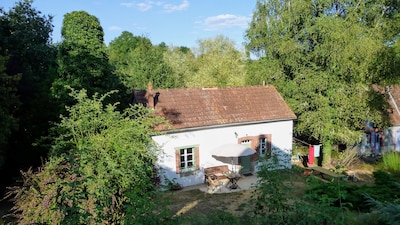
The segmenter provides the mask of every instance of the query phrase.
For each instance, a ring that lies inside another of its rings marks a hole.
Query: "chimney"
[[[154,101],[154,96],[152,88],[152,83],[150,82],[149,81],[146,93],[146,98],[148,102],[148,107],[152,108],[153,109],[155,108]]]

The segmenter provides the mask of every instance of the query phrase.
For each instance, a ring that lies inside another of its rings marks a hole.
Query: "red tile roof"
[[[152,104],[148,97],[153,92],[154,99],[155,106],[154,108],[157,114],[162,116],[169,120],[173,127],[172,129],[195,128],[208,126],[247,123],[266,121],[287,120],[292,120],[296,118],[295,115],[278,92],[273,86],[249,86],[245,87],[209,88],[193,88],[163,89],[144,91],[135,91],[135,96],[136,102],[142,102],[144,95],[150,108]]]

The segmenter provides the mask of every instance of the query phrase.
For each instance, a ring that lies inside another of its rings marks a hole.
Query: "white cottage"
[[[272,86],[259,86],[212,88],[197,88],[163,89],[153,90],[150,83],[147,91],[134,91],[134,97],[133,102],[144,103],[155,110],[156,114],[165,117],[173,126],[169,128],[161,128],[165,134],[151,137],[159,146],[162,153],[157,160],[162,171],[161,177],[166,177],[170,180],[174,180],[184,186],[196,185],[204,182],[204,168],[222,165],[233,166],[242,173],[248,173],[255,172],[259,163],[258,158],[265,155],[270,156],[276,154],[287,158],[291,157],[292,147],[293,121],[296,117],[276,89]],[[220,159],[218,160],[211,155],[210,151],[218,146],[229,143],[244,144],[258,151],[255,155],[236,158],[226,161]],[[286,167],[291,167],[290,160],[282,160]]]

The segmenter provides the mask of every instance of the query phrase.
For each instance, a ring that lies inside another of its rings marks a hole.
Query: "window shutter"
[[[200,168],[199,152],[199,147],[195,147],[195,156],[196,170],[199,170]]]
[[[180,172],[180,151],[178,148],[175,152],[176,162],[176,173],[179,174]]]
[[[272,137],[271,136],[273,135],[269,134],[265,136],[267,136],[267,142],[268,140],[267,145],[267,149],[272,150]]]
[[[251,139],[251,148],[256,149],[254,150],[259,151],[259,136],[252,136]]]

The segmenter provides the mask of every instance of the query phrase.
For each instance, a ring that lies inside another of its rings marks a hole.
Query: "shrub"
[[[391,173],[398,175],[400,175],[400,155],[399,153],[394,151],[390,151],[383,154],[383,161],[382,161],[384,169]]]
[[[102,102],[107,95],[100,97],[95,95],[92,100],[88,98],[85,91],[73,91],[71,95],[77,100],[77,104],[67,108],[69,115],[61,118],[61,122],[55,127],[51,155],[43,167],[38,172],[30,170],[23,174],[23,184],[12,192],[14,196],[16,215],[20,224],[140,224],[146,220],[146,224],[159,224],[158,219],[163,220],[167,215],[159,205],[156,188],[152,181],[155,173],[154,168],[157,153],[149,150],[154,149],[150,134],[156,132],[151,129],[160,122],[160,118],[154,118],[153,114],[142,107],[131,107],[122,113],[116,110],[115,104],[104,106]]]
[[[323,183],[318,180],[310,178],[308,181],[309,187],[306,193],[306,198],[318,204],[326,204],[333,207],[340,207],[340,204],[349,209],[361,212],[369,212],[371,209],[371,205],[367,203],[366,194],[377,201],[391,202],[399,197],[397,184],[400,180],[396,177],[384,171],[378,170],[373,173],[375,180],[374,186],[361,185],[361,186],[344,182],[340,182],[340,186],[336,183]]]
[[[392,203],[393,202],[384,202],[378,201],[367,195],[368,203],[368,204],[372,206],[374,210],[373,212],[377,215],[379,215],[378,219],[382,224],[399,225],[400,225],[400,202],[398,198]],[[397,185],[397,190],[400,190],[400,185],[398,182]]]

